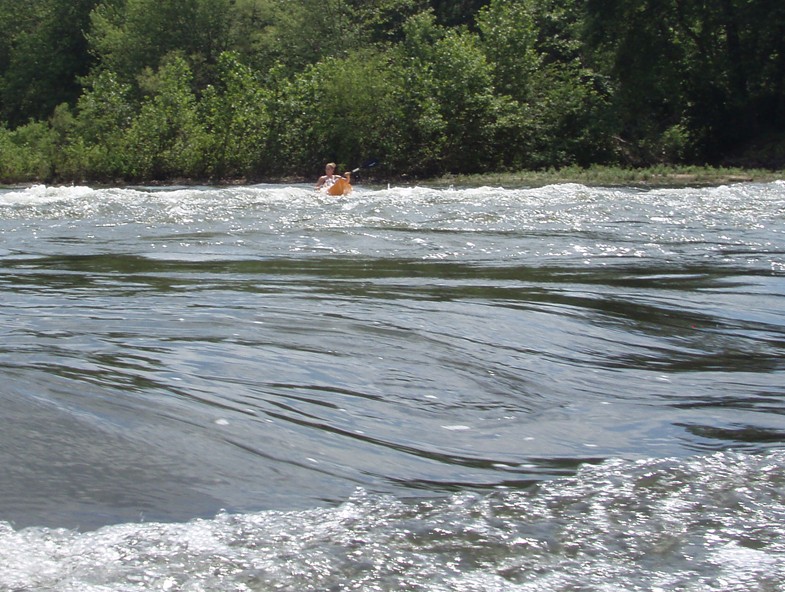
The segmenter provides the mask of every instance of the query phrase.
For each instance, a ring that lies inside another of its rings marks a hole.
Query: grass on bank
[[[785,179],[785,169],[775,170],[756,168],[661,165],[643,168],[630,168],[596,165],[586,168],[576,166],[543,170],[473,174],[449,174],[433,178],[420,178],[402,175],[387,179],[383,176],[370,176],[359,183],[371,186],[384,184],[409,186],[416,185],[435,187],[473,187],[490,186],[510,188],[533,187],[565,183],[574,183],[590,186],[678,187],[689,186],[713,186],[746,182],[770,182]],[[312,179],[292,177],[271,179],[226,179],[218,182],[207,179],[185,179],[181,178],[147,182],[156,186],[179,185],[238,185],[263,182],[284,184],[299,183],[310,183]],[[0,179],[0,189],[9,189],[44,182],[27,179],[15,182]],[[125,185],[120,181],[113,183],[102,182],[98,185]],[[90,185],[86,180],[79,183]]]
[[[785,180],[785,170],[701,167],[695,166],[680,167],[663,165],[644,168],[626,168],[606,166],[595,166],[584,168],[576,166],[558,169],[462,175],[447,175],[425,182],[430,185],[533,187],[562,183],[577,183],[589,186],[639,186],[650,187],[698,185],[705,186],[747,182],[769,182],[777,180]]]

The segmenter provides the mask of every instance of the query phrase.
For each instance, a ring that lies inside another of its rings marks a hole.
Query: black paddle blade
[[[378,163],[378,159],[370,159],[366,161],[362,164],[362,165],[352,170],[353,175],[357,173],[362,169],[375,167]]]

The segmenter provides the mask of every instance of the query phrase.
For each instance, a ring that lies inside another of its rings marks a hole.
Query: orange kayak
[[[352,191],[352,187],[348,180],[343,178],[339,178],[334,184],[327,189],[327,193],[334,196],[347,195]]]

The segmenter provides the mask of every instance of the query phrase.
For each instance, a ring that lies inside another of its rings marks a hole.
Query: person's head
[[[325,171],[329,174],[333,174],[334,171],[336,167],[336,164],[332,162],[328,163],[327,163],[325,167]]]

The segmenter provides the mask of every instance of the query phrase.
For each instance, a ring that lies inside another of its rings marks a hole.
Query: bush
[[[47,180],[51,179],[53,175],[52,157],[55,150],[55,134],[46,122],[32,122],[11,131],[4,127],[0,128],[0,180],[11,183]]]
[[[332,160],[347,168],[353,167],[373,155],[381,155],[389,165],[391,156],[398,154],[406,121],[400,98],[401,72],[387,53],[374,50],[351,52],[346,58],[328,58],[278,86],[278,94],[271,104],[272,116],[276,123],[276,144],[270,152],[283,170],[290,173],[300,171],[320,171],[325,161]]]
[[[205,127],[207,143],[205,147],[207,172],[213,178],[258,176],[271,170],[263,156],[269,137],[270,117],[268,111],[268,94],[260,85],[253,71],[241,63],[235,54],[225,53],[219,57],[217,82],[206,89],[197,108]]]
[[[139,113],[131,123],[124,144],[127,155],[127,173],[130,177],[140,179],[167,179],[181,176],[190,177],[206,177],[206,150],[209,145],[209,139],[197,113],[197,102],[190,85],[192,78],[190,69],[183,58],[175,54],[155,73],[149,71],[144,84],[149,94],[143,102]]]

